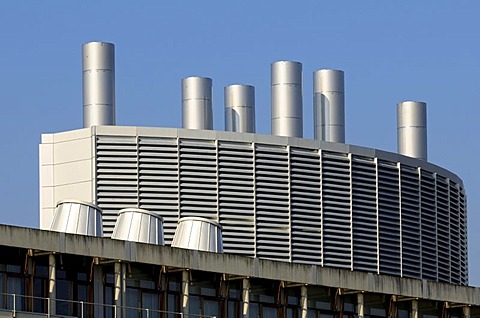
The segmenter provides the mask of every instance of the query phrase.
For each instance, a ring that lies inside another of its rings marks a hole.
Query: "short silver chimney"
[[[314,100],[313,104],[314,118],[314,139],[332,142],[345,143],[345,119],[344,110],[345,106],[344,91],[344,72],[340,70],[326,69],[321,69],[313,73]]]
[[[404,155],[424,160],[427,160],[427,128],[426,103],[414,101],[405,101],[397,104],[397,141],[398,153]]]
[[[303,116],[302,85],[302,64],[298,62],[286,61],[279,61],[271,64],[271,130],[273,135],[303,138]]]
[[[212,79],[203,77],[189,77],[182,79],[182,127],[188,129],[202,129],[209,130],[213,129],[212,93]]]
[[[115,125],[115,76],[114,45],[110,43],[100,42],[90,42],[83,45],[82,50],[83,60],[82,58],[83,70],[83,127],[89,127],[97,125]]]
[[[242,85],[236,84],[227,86],[224,90],[225,112],[225,131],[240,132],[255,133],[255,87],[248,85]]]

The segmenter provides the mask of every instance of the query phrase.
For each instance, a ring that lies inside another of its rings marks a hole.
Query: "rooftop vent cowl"
[[[164,245],[163,226],[163,218],[156,214],[143,209],[135,208],[127,208],[119,211],[118,216],[111,238],[114,239],[138,242],[151,244]]]
[[[171,246],[174,247],[195,250],[205,251],[217,253],[223,253],[222,231],[219,223],[211,220],[199,217],[186,217],[179,220],[177,228],[175,232]]]
[[[94,236],[101,237],[103,233],[102,226],[102,210],[97,206],[90,203],[76,200],[64,200],[57,203],[56,209],[50,230],[54,231],[74,234]]]

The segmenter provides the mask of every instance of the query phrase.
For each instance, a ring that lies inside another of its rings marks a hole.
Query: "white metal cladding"
[[[121,208],[133,206],[157,213],[164,218],[165,244],[170,245],[179,218],[196,216],[219,222],[223,228],[224,252],[277,260],[337,267],[462,284],[468,284],[465,192],[460,178],[451,173],[425,161],[372,149],[293,138],[222,132],[192,131],[177,129],[146,129],[146,134],[124,130],[120,127],[112,127],[102,133],[103,127],[97,127],[94,131],[96,135],[97,203],[103,209],[104,233],[111,233],[117,213]]]

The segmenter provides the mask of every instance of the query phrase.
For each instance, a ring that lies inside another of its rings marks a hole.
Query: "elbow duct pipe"
[[[90,42],[82,45],[82,66],[83,88],[83,128],[99,125],[115,125],[115,68],[114,45],[110,43],[100,42]]]
[[[224,91],[225,113],[225,131],[255,133],[255,87],[248,85],[242,85],[236,84],[225,87]]]
[[[345,112],[344,83],[344,72],[340,70],[326,69],[322,69],[314,72],[313,77],[314,100],[313,104],[314,118],[314,139],[331,142],[345,143]]]

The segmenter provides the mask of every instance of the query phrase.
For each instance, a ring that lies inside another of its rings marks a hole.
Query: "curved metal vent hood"
[[[158,215],[143,209],[135,208],[126,208],[119,211],[118,216],[111,238],[114,239],[138,242],[151,244],[164,245],[163,224],[163,218]]]
[[[102,228],[102,210],[97,206],[90,203],[76,200],[64,200],[58,202],[50,230],[54,231],[74,234],[96,236],[101,237],[103,233]]]
[[[204,251],[219,253],[223,253],[223,247],[221,227],[219,223],[211,220],[199,217],[186,217],[179,220],[173,239],[171,246],[181,248]]]

